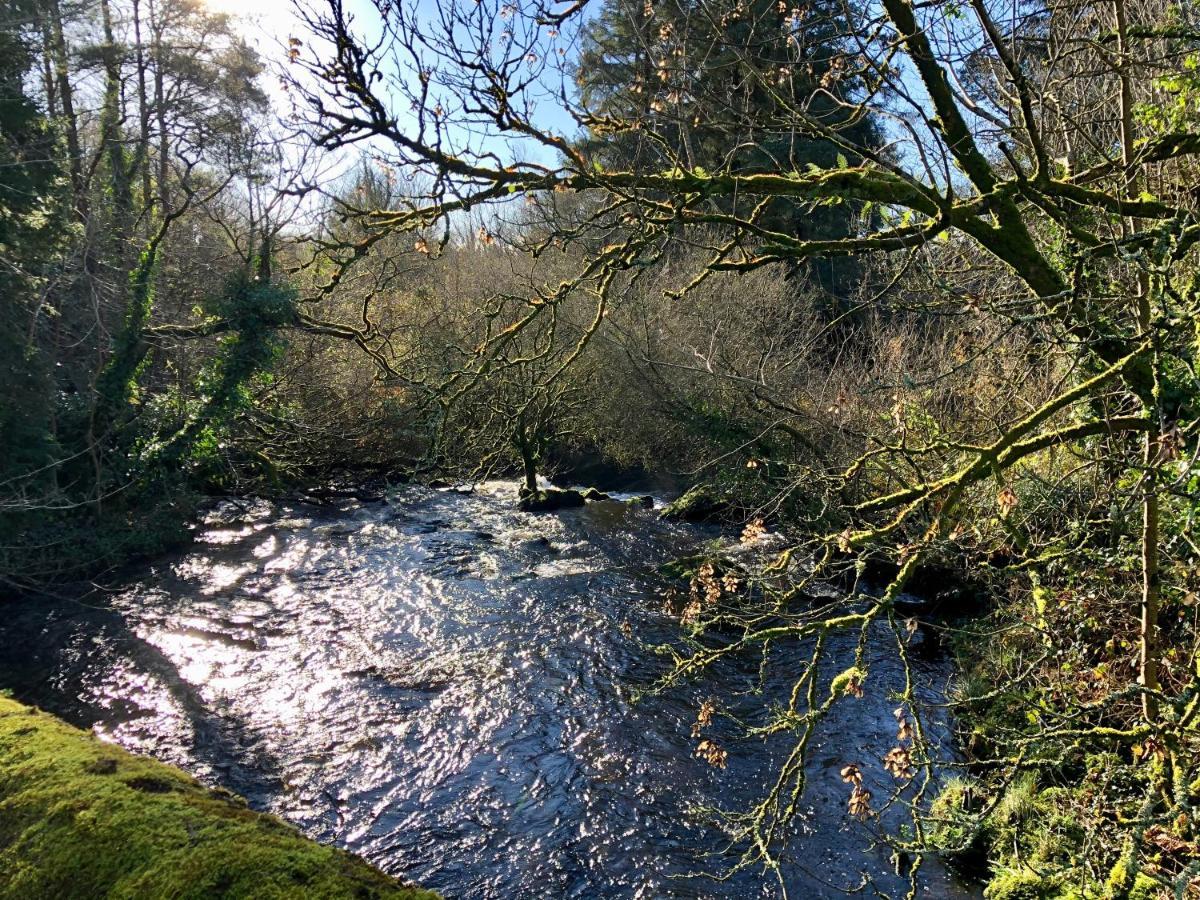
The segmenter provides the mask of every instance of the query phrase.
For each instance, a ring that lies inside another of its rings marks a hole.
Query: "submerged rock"
[[[553,553],[557,552],[557,549],[547,537],[541,536],[529,539],[523,541],[518,545],[523,549],[533,551]]]

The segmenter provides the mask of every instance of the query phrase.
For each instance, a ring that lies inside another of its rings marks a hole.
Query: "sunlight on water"
[[[13,618],[31,637],[3,650],[6,684],[28,683],[43,706],[77,699],[103,738],[168,759],[293,821],[316,838],[340,843],[382,867],[459,897],[772,897],[763,873],[749,870],[720,885],[695,873],[730,865],[726,834],[704,809],[745,807],[764,787],[787,744],[720,737],[730,753],[728,770],[716,770],[694,757],[690,728],[701,700],[714,696],[751,719],[782,683],[757,684],[758,658],[725,667],[711,680],[632,702],[665,665],[647,646],[679,638],[677,618],[665,611],[653,567],[711,538],[710,533],[660,523],[652,512],[604,503],[552,517],[515,512],[512,483],[495,482],[466,495],[409,488],[391,503],[327,510],[248,503],[211,517],[196,546],[112,599],[112,609],[68,607],[58,620],[41,609]],[[795,829],[797,848],[784,862],[799,897],[839,896],[827,885],[851,886],[868,870],[888,885],[891,860],[844,811],[845,791],[836,772],[849,754],[862,760],[894,730],[884,688],[897,674],[880,661],[872,671],[881,692],[830,720],[828,733],[815,742],[807,816]],[[30,658],[20,651],[39,642],[53,649]],[[936,870],[937,896],[956,895]]]
[[[190,684],[228,693],[242,686],[245,679],[231,678],[220,678],[217,674],[223,666],[233,669],[237,654],[230,647],[223,647],[214,641],[188,632],[163,631],[141,635],[147,642],[156,647],[174,664],[180,677]]]
[[[253,555],[258,558],[269,558],[275,555],[280,544],[278,536],[270,533],[264,541],[253,549]]]

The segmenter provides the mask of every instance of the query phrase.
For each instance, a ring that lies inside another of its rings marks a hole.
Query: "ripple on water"
[[[524,515],[512,507],[513,484],[493,481],[468,494],[410,487],[385,504],[351,504],[334,511],[254,500],[214,507],[194,549],[155,566],[108,603],[16,604],[0,656],[0,679],[22,697],[96,729],[103,737],[180,764],[295,822],[316,838],[339,842],[384,868],[459,897],[755,897],[776,895],[774,883],[752,869],[719,883],[695,873],[730,865],[724,834],[705,809],[742,808],[766,784],[786,745],[738,740],[725,724],[715,728],[730,752],[729,769],[716,771],[692,756],[691,724],[701,699],[714,696],[748,715],[786,684],[771,680],[754,696],[758,659],[724,663],[710,679],[634,703],[636,693],[662,670],[642,644],[672,640],[678,631],[644,572],[712,535],[658,522],[653,512],[605,502],[555,516]],[[867,699],[839,705],[814,745],[810,793],[783,865],[793,897],[838,896],[867,870],[891,887],[889,855],[844,815],[845,791],[837,770],[852,758],[888,793],[877,759],[895,732],[884,687],[900,675],[880,651]],[[966,896],[931,865],[927,897]],[[781,652],[775,672],[795,671],[798,649]],[[933,663],[923,672],[932,691],[944,673]]]

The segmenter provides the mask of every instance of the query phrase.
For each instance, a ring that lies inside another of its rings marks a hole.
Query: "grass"
[[[399,883],[347,852],[313,842],[279,819],[252,811],[235,795],[208,789],[180,771],[103,742],[48,715],[0,696],[0,897],[27,900],[63,897],[160,898],[388,898],[392,900],[434,900],[435,894]]]

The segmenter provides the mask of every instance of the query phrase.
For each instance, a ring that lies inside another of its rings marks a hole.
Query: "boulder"
[[[660,518],[666,520],[691,522],[695,523],[710,521],[718,518],[729,509],[729,502],[720,495],[711,485],[699,484],[691,488],[670,504],[660,514]]]
[[[519,509],[526,512],[547,512],[565,509],[582,507],[585,503],[585,497],[581,492],[574,490],[564,490],[554,489],[540,490],[530,492],[522,492],[518,505]]]

